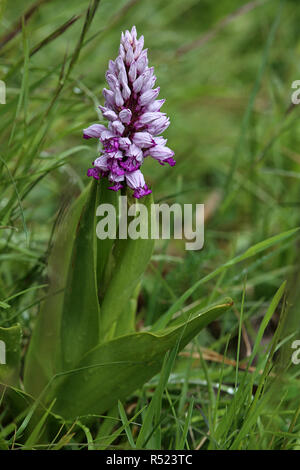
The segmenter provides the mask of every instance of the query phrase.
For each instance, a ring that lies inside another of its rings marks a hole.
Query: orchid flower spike
[[[99,139],[102,149],[99,156],[93,163],[93,167],[88,169],[87,175],[97,179],[101,177],[107,177],[112,184],[109,189],[117,191],[126,185],[134,190],[133,197],[140,198],[151,193],[140,169],[145,157],[150,156],[156,159],[162,166],[167,163],[171,166],[175,166],[174,152],[166,146],[166,140],[159,135],[168,127],[170,122],[165,113],[159,112],[165,100],[157,99],[160,89],[154,87],[156,80],[153,67],[148,67],[147,49],[143,49],[144,43],[143,35],[138,40],[135,25],[130,32],[122,33],[119,55],[115,61],[110,60],[106,76],[109,89],[103,88],[103,94],[105,101],[104,106],[100,106],[103,116],[108,122],[108,127],[100,124],[94,124],[83,130],[83,137],[87,139],[92,138]]]

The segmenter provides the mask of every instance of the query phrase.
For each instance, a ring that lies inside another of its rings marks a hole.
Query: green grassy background
[[[25,353],[47,280],[47,260],[55,224],[60,210],[77,197],[88,182],[85,171],[96,156],[96,144],[82,140],[82,129],[97,120],[97,105],[103,103],[101,92],[108,60],[117,56],[120,32],[135,24],[139,34],[144,34],[150,64],[154,65],[162,97],[167,99],[163,109],[171,117],[171,125],[165,134],[178,162],[174,168],[163,167],[147,159],[143,168],[157,201],[206,204],[205,245],[202,251],[186,252],[183,241],[159,241],[142,285],[137,315],[139,327],[152,324],[194,283],[252,245],[299,225],[300,190],[299,113],[297,106],[291,107],[292,81],[300,79],[299,34],[300,9],[297,0],[253,2],[198,0],[142,0],[138,1],[102,0],[88,30],[79,42],[89,1],[30,1],[1,2],[0,77],[7,85],[7,103],[0,107],[0,300],[10,303],[10,309],[0,308],[0,326],[9,326],[18,321],[23,325]],[[299,240],[295,235],[260,256],[226,270],[222,275],[200,286],[188,300],[206,304],[225,296],[233,297],[234,308],[204,331],[186,351],[187,355],[177,359],[167,387],[161,397],[162,411],[156,432],[144,447],[205,449],[250,448],[299,448],[299,367],[290,363],[292,339],[300,339],[299,318]],[[276,291],[287,280],[287,296],[281,306],[286,313],[281,354],[275,352],[275,375],[267,371],[269,379],[260,386],[260,370],[265,368],[266,348],[274,336],[281,309],[275,311],[262,340],[251,372],[236,372],[235,366],[218,362],[212,351],[235,361],[238,355],[244,362],[256,341],[258,328]],[[143,412],[131,426],[124,426],[124,412],[114,409],[113,419],[100,420],[88,431],[76,423],[73,434],[59,445],[65,447],[130,448],[143,422]],[[129,420],[150,401],[156,388],[157,378],[123,404]],[[21,423],[4,405],[0,414],[3,445],[12,446],[11,431]],[[18,28],[17,23],[32,4],[38,6],[31,17]],[[241,394],[234,394],[235,382],[244,384]],[[239,335],[239,318],[243,315],[243,329]],[[7,41],[7,34],[12,31],[16,35]],[[74,23],[61,29],[73,17]]]

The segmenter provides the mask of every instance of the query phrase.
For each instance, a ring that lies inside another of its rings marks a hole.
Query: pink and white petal
[[[103,171],[107,171],[108,169],[107,160],[108,162],[108,157],[105,155],[103,155],[99,157],[94,161],[94,166],[99,169]]]
[[[137,170],[131,173],[127,174],[126,175],[126,181],[128,185],[131,189],[142,188],[145,186],[145,180],[143,175],[141,171],[139,170]]]
[[[83,132],[83,136],[85,139],[94,138],[100,138],[102,133],[108,129],[103,125],[99,124],[94,124],[84,129]]]

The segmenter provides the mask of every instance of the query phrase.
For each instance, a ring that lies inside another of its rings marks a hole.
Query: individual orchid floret
[[[87,175],[97,179],[104,177],[108,178],[111,183],[110,189],[117,191],[127,186],[133,190],[133,197],[140,198],[151,193],[140,170],[144,160],[148,155],[163,165],[175,166],[174,152],[166,146],[167,140],[160,135],[169,125],[170,121],[166,114],[159,111],[166,100],[157,98],[160,91],[159,87],[154,88],[156,80],[153,67],[148,67],[147,49],[143,49],[144,45],[144,39],[142,35],[138,40],[135,26],[129,31],[122,33],[119,54],[115,61],[110,60],[106,74],[106,80],[110,89],[103,88],[103,94],[105,101],[104,106],[100,106],[103,117],[108,121],[108,126],[93,124],[82,132],[85,139],[98,138],[101,145],[100,155],[93,163],[93,167],[88,170]]]
[[[103,125],[98,124],[94,124],[83,130],[83,136],[85,139],[94,138],[100,138],[101,135],[103,131],[107,130],[105,126]]]

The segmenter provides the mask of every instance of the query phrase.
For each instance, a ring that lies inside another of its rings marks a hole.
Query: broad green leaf
[[[4,385],[13,386],[18,386],[19,384],[20,363],[21,351],[21,341],[22,331],[20,325],[16,325],[8,328],[4,328],[0,327],[0,384]]]
[[[160,370],[166,352],[178,344],[178,349],[181,349],[209,323],[214,320],[232,305],[232,301],[228,299],[223,303],[209,308],[189,320],[168,329],[154,333],[146,332],[134,333],[116,338],[101,344],[85,355],[73,371],[67,371],[65,375],[54,379],[47,395],[47,402],[51,402],[55,397],[57,400],[53,410],[68,420],[80,415],[91,414],[102,414],[113,406],[119,400],[123,400],[146,382]]]
[[[97,220],[96,211],[99,204],[108,203],[113,205],[118,215],[117,200],[114,192],[108,190],[105,182],[98,183],[94,181],[82,194],[68,212],[58,234],[50,261],[50,292],[36,323],[25,368],[25,390],[35,396],[39,396],[53,376],[74,367],[87,351],[96,346],[106,333],[115,331],[116,321],[122,314],[126,324],[126,317],[129,323],[123,327],[122,332],[132,331],[134,314],[136,288],[151,256],[154,240],[115,240],[98,240],[96,233]],[[103,297],[103,321],[100,312],[98,294]],[[148,204],[151,204],[152,198],[147,198]],[[109,286],[104,286],[106,279]],[[111,249],[115,245],[113,255]],[[101,336],[101,329],[105,330]],[[119,327],[117,334],[121,332]]]
[[[67,283],[68,273],[74,242],[77,234],[76,229],[80,216],[87,201],[91,188],[91,184],[83,191],[79,197],[63,216],[57,232],[49,261],[49,278],[50,286],[47,298],[43,303],[40,311],[35,323],[32,337],[26,357],[24,378],[25,390],[35,396],[38,396],[48,383],[51,378],[62,368],[62,353],[60,332],[62,315],[64,300],[64,289]]]
[[[101,304],[101,338],[106,339],[112,336],[111,330],[113,323],[117,321],[120,315],[124,312],[124,308],[128,303],[140,281],[143,274],[150,260],[154,245],[154,240],[149,237],[146,239],[139,238],[134,240],[128,237],[127,239],[118,239],[115,244],[113,252],[115,266],[104,296],[103,302]],[[151,212],[150,207],[153,202],[152,193],[144,198],[143,204],[147,210],[147,216],[141,213],[140,220],[140,225],[148,224],[148,233],[151,234]]]
[[[84,206],[78,223],[76,229],[76,236],[73,247],[70,262],[66,286],[65,290],[60,333],[61,339],[63,371],[72,368],[85,353],[98,344],[99,332],[99,321],[100,313],[98,297],[98,290],[96,273],[97,269],[96,210],[98,199],[97,195],[99,186],[96,181],[93,181],[87,200]]]
[[[123,311],[119,317],[118,321],[116,323],[116,327],[114,333],[114,338],[125,334],[130,333],[135,331],[136,319],[136,313],[137,307],[138,297],[140,290],[140,283],[136,288],[123,310]]]
[[[99,289],[99,295],[101,300],[104,296],[104,293],[106,289],[106,285],[109,280],[112,271],[113,265],[111,254],[112,248],[114,244],[115,240],[111,238],[107,238],[102,240],[97,240],[97,277]],[[99,203],[104,204],[111,204],[114,208],[116,212],[116,230],[118,227],[118,218],[119,208],[118,204],[119,200],[119,196],[117,192],[107,189],[112,184],[106,179],[102,179],[98,189],[100,193],[98,199]]]

